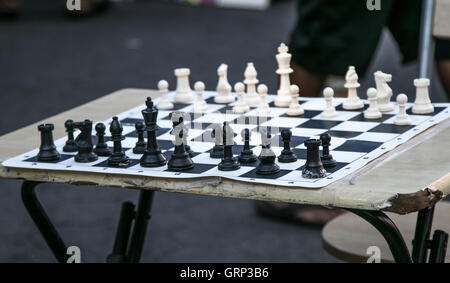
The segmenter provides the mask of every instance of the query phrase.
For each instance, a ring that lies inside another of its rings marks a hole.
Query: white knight
[[[378,71],[374,73],[375,82],[377,91],[377,103],[379,111],[384,112],[389,112],[394,110],[394,106],[390,101],[391,98],[393,94],[392,90],[387,83],[392,81],[392,75],[384,73],[380,71]]]

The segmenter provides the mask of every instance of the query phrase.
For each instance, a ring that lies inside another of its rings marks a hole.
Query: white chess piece
[[[259,102],[259,98],[258,94],[256,90],[256,85],[259,81],[257,78],[257,73],[253,63],[249,62],[251,63],[248,63],[244,73],[244,82],[247,86],[247,93],[245,97],[245,101],[247,105],[252,106],[257,106]]]
[[[338,113],[335,108],[332,101],[334,96],[334,90],[330,87],[328,87],[324,89],[323,94],[325,98],[326,104],[324,111],[321,113],[321,117],[326,118],[333,118],[338,116]]]
[[[360,109],[364,107],[364,105],[360,98],[358,97],[357,90],[360,86],[358,82],[358,76],[355,70],[355,67],[351,66],[350,66],[347,72],[345,78],[347,83],[343,86],[348,89],[348,96],[346,100],[343,104],[343,108],[347,110],[351,110]]]
[[[276,59],[278,63],[278,68],[276,71],[277,74],[280,75],[280,86],[277,92],[277,96],[274,102],[275,106],[280,107],[288,107],[291,102],[290,89],[290,80],[289,75],[294,71],[290,67],[290,63],[292,55],[288,53],[288,47],[284,43],[280,43],[282,44],[278,47],[278,54],[276,55]]]
[[[215,104],[216,103],[223,104],[227,104],[233,102],[234,102],[235,99],[231,93],[231,86],[228,81],[227,79],[227,75],[228,67],[226,64],[222,64],[218,67],[217,72],[219,78],[218,79],[218,84],[216,90],[218,94],[214,99]]]
[[[245,86],[243,83],[239,82],[234,85],[234,89],[237,95],[237,101],[234,107],[233,108],[233,112],[237,114],[242,114],[248,112],[250,109],[244,99]]]
[[[190,69],[186,68],[178,68],[180,69],[175,69],[174,73],[177,78],[176,93],[175,91],[174,101],[177,102],[184,103],[193,101],[194,97],[194,95],[190,87],[189,81]]]
[[[382,117],[382,113],[378,110],[377,103],[377,90],[374,88],[370,88],[367,90],[367,94],[369,102],[369,107],[364,113],[364,118],[367,119],[378,119]]]
[[[161,97],[160,101],[157,106],[157,109],[162,110],[168,110],[173,108],[174,106],[169,100],[167,96],[169,91],[168,88],[168,82],[165,80],[160,80],[158,83],[158,88],[161,95]]]
[[[299,88],[298,86],[293,84],[290,87],[291,102],[289,106],[289,108],[286,113],[289,116],[299,116],[304,114],[304,110],[301,106],[298,101],[299,93]]]
[[[257,88],[258,93],[260,101],[257,109],[257,112],[259,116],[268,116],[270,113],[270,108],[267,102],[266,103],[266,98],[268,91],[268,89],[266,85],[264,84],[260,84]]]
[[[391,97],[393,94],[392,90],[387,83],[392,81],[392,75],[384,73],[380,71],[378,71],[374,73],[374,75],[377,92],[377,103],[379,111],[384,112],[389,112],[394,110],[394,106],[390,101]]]
[[[429,97],[429,93],[428,88],[430,84],[430,80],[426,78],[419,78],[421,79],[416,79],[414,80],[414,84],[416,88],[416,96],[412,110],[413,114],[427,114],[432,113],[434,112],[434,108]]]
[[[194,89],[197,95],[197,98],[195,103],[194,104],[193,108],[194,112],[198,113],[202,113],[206,111],[209,108],[206,102],[203,98],[203,93],[205,89],[205,85],[203,82],[199,81],[197,81],[194,85]]]
[[[402,93],[397,96],[397,98],[396,98],[399,109],[399,111],[394,121],[394,124],[397,125],[411,125],[412,122],[410,117],[409,116],[406,112],[406,106],[408,98],[405,94]]]

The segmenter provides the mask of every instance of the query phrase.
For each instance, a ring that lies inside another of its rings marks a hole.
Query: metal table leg
[[[380,211],[375,211],[352,209],[346,209],[349,211],[363,218],[377,229],[383,236],[387,242],[389,247],[396,262],[407,263],[412,263],[412,259],[409,252],[404,240],[399,230],[388,216],[384,213]]]
[[[151,216],[150,213],[154,196],[154,191],[148,190],[141,190],[139,200],[133,231],[129,248],[128,252],[127,261],[131,263],[135,263],[139,262],[144,244],[146,232],[149,220]]]
[[[69,257],[67,254],[67,248],[65,244],[57,231],[37,198],[35,191],[35,187],[40,184],[40,182],[24,181],[22,185],[21,194],[24,205],[35,224],[44,238],[47,244],[56,258],[58,262],[65,263]]]

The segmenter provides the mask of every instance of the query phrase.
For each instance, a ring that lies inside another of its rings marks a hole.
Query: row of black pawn
[[[250,147],[250,137],[251,133],[249,129],[244,129],[241,133],[244,142],[244,146],[242,151],[236,159],[232,154],[233,138],[232,129],[224,121],[223,130],[223,145],[216,144],[210,154],[210,158],[222,158],[222,162],[219,165],[219,170],[226,171],[238,170],[241,164],[249,164],[260,161],[256,169],[256,173],[262,175],[272,175],[276,174],[280,171],[280,167],[275,162],[275,155],[271,148],[271,134],[264,130],[261,131],[262,143],[262,149],[259,158],[254,154]],[[307,149],[307,159],[301,175],[305,178],[322,178],[326,176],[326,171],[323,167],[330,168],[335,167],[337,163],[330,153],[329,149],[331,137],[328,133],[320,135],[320,139],[309,139],[304,142]],[[278,158],[279,163],[290,163],[295,162],[299,159],[292,150],[290,146],[292,135],[291,130],[283,129],[281,133],[284,148]],[[320,145],[323,149],[320,156]],[[226,141],[227,133],[230,141]]]

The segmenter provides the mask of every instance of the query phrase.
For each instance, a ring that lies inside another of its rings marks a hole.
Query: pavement
[[[21,16],[17,20],[0,22],[0,95],[1,99],[0,124],[0,135],[95,99],[121,88],[156,88],[157,80],[166,79],[173,89],[175,81],[172,70],[178,67],[191,67],[191,82],[203,80],[208,88],[215,88],[217,81],[216,69],[221,62],[229,64],[229,82],[240,81],[247,62],[255,62],[259,80],[275,91],[277,82],[275,52],[280,42],[287,40],[295,19],[295,3],[291,1],[278,1],[266,12],[177,5],[158,1],[140,1],[117,4],[104,14],[79,20],[67,19],[63,14],[63,6],[56,1],[46,0],[37,1],[25,0]],[[258,261],[279,262],[339,262],[324,251],[321,245],[320,229],[288,224],[265,219],[255,214],[253,201],[157,192],[142,258],[143,262],[254,262]],[[121,203],[128,200],[137,201],[138,191],[125,189],[53,184],[44,184],[38,188],[38,195],[67,245],[77,245],[81,250],[82,262],[104,261],[112,248]],[[54,258],[23,207],[20,197],[20,180],[0,180],[0,262],[53,262]],[[417,73],[417,64],[400,66],[400,57],[387,32],[381,41],[368,75],[379,69],[393,74],[394,79],[391,85],[395,93],[406,92],[412,99],[415,90],[412,81]],[[431,91],[433,101],[446,101],[442,89],[437,80],[433,80]],[[374,85],[373,78],[369,75],[361,78],[362,90]]]

